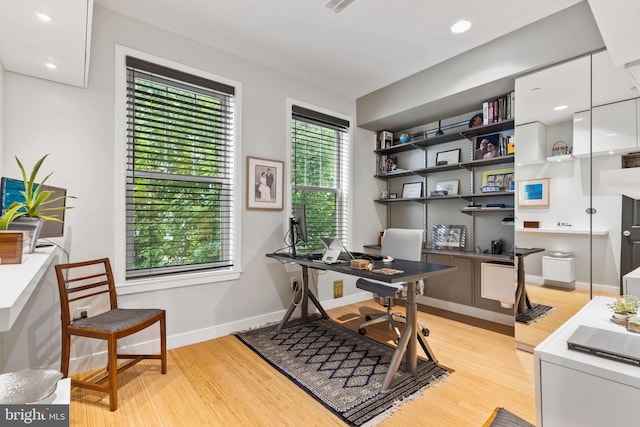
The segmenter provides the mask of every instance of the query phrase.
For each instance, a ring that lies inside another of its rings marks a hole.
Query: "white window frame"
[[[290,163],[292,156],[292,118],[293,104],[301,107],[339,118],[349,122],[349,128],[348,132],[349,142],[348,170],[347,174],[349,182],[349,193],[346,198],[348,205],[346,210],[348,215],[347,232],[347,237],[348,241],[343,243],[349,247],[352,245],[353,239],[353,171],[353,130],[354,122],[352,117],[315,105],[292,98],[286,98],[286,124],[287,158]],[[287,192],[285,212],[284,229],[285,236],[289,232],[288,221],[292,211],[292,167],[286,168]]]
[[[242,101],[242,86],[239,82],[185,65],[120,45],[115,45],[115,98],[114,183],[114,278],[120,294],[128,294],[179,287],[238,280],[242,272],[241,247],[241,237],[242,181],[242,137],[241,133]],[[235,111],[234,176],[235,182],[233,215],[235,223],[235,233],[233,239],[233,266],[229,268],[145,278],[126,279],[126,164],[127,132],[126,109],[126,56],[131,56],[160,65],[235,87]]]

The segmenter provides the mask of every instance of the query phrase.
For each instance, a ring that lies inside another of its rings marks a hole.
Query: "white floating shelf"
[[[556,156],[547,157],[547,162],[562,162],[572,160],[575,158],[571,155],[558,155]]]
[[[537,233],[560,234],[582,234],[586,235],[590,234],[590,229],[558,228],[532,228],[516,227],[514,231],[520,232]],[[593,235],[607,235],[609,230],[603,229],[593,229]]]

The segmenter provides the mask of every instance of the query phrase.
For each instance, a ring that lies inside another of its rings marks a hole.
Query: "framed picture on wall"
[[[283,190],[284,162],[273,160],[251,157],[247,157],[247,209],[278,210],[283,210]]]
[[[518,206],[524,207],[531,206],[549,206],[549,178],[540,178],[542,179],[522,180],[518,180],[517,192]]]

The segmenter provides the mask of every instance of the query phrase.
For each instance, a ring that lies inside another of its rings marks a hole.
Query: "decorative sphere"
[[[406,133],[402,133],[399,139],[401,143],[406,143],[410,141],[411,137],[409,134],[409,133],[404,132]]]

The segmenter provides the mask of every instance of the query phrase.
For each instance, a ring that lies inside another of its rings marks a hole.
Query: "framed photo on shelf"
[[[514,173],[514,168],[504,168],[506,169],[490,170],[483,171],[482,183],[482,187],[493,187],[500,188],[495,191],[513,191]]]
[[[492,158],[499,157],[503,155],[501,151],[501,143],[502,139],[500,133],[496,133],[494,134],[484,135],[476,137],[475,144],[475,149],[474,153],[473,160],[480,160]]]
[[[280,161],[251,157],[247,157],[247,209],[266,210],[283,210],[283,190],[284,162]]]
[[[421,182],[415,182],[413,183],[407,183],[403,184],[402,198],[415,198],[422,197],[422,193],[423,183]]]
[[[436,188],[435,186],[436,191],[447,191],[447,195],[457,195],[459,190],[459,180],[450,180],[448,181],[441,181],[436,183]]]
[[[436,152],[436,166],[451,164],[460,163],[461,149],[459,148],[440,152]]]
[[[523,180],[519,180],[517,184],[518,206],[526,207],[529,206],[549,206],[549,178],[539,178],[541,179]]]
[[[462,225],[452,225],[434,224],[432,230],[432,247],[436,249],[463,250],[465,246],[466,234],[466,226]]]

